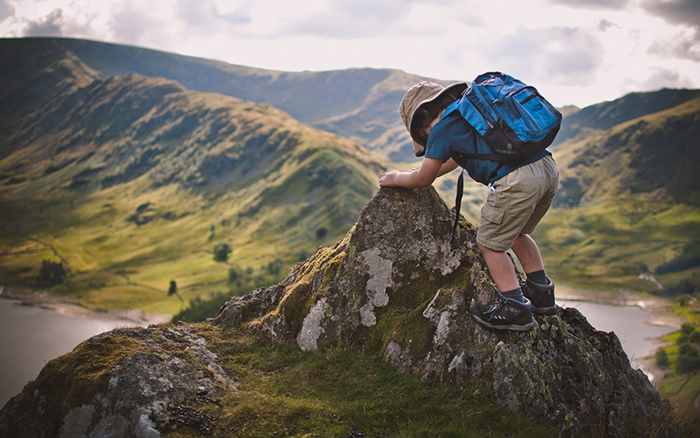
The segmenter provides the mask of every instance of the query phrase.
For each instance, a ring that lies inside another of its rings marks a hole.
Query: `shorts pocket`
[[[504,210],[499,209],[487,202],[482,208],[481,213],[482,219],[486,220],[494,224],[500,224],[503,220],[504,214]]]

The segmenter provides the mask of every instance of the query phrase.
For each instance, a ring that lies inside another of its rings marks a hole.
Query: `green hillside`
[[[349,141],[302,126],[277,107],[308,125],[339,133],[370,147],[374,156],[386,159],[401,168],[412,168],[410,143],[395,108],[406,89],[421,78],[394,70],[356,69],[325,72],[283,72],[264,70],[132,47],[81,40],[54,38],[0,39],[0,169],[3,200],[13,206],[2,222],[7,235],[36,236],[35,222],[25,220],[30,211],[56,230],[69,226],[76,217],[101,218],[100,227],[119,215],[134,231],[118,237],[137,249],[106,264],[94,263],[95,268],[160,258],[184,251],[167,244],[174,228],[185,227],[178,239],[211,259],[214,243],[230,239],[236,264],[257,269],[275,260],[268,246],[284,241],[280,251],[286,263],[313,250],[322,239],[330,239],[351,226],[356,213],[373,192],[381,166]],[[548,265],[556,267],[560,281],[595,287],[653,290],[653,283],[636,277],[647,270],[665,275],[662,282],[675,290],[694,290],[694,269],[698,198],[697,162],[698,90],[665,90],[634,94],[581,109],[568,107],[555,152],[563,179],[553,212],[538,231]],[[466,186],[462,212],[474,222],[488,190],[476,183]],[[449,205],[454,195],[456,175],[449,175],[435,185]],[[21,256],[4,263],[9,272],[33,272]],[[172,274],[168,273],[147,284],[160,290]],[[77,212],[55,214],[55,208],[72,205]],[[144,231],[150,227],[166,234],[159,239]],[[112,238],[95,234],[105,249]],[[192,287],[197,290],[216,290],[220,286]],[[226,272],[219,263],[210,268]]]
[[[131,74],[102,78],[71,52],[50,47],[17,57],[17,53],[0,52],[2,84],[0,91],[0,194],[0,247],[0,284],[29,288],[44,286],[70,296],[89,308],[140,308],[156,312],[177,313],[181,304],[177,297],[167,296],[170,280],[176,281],[179,295],[184,301],[218,291],[229,291],[229,269],[235,268],[268,283],[281,274],[278,266],[288,266],[310,255],[318,245],[339,239],[354,224],[359,210],[374,193],[382,166],[360,147],[348,140],[304,126],[285,113],[268,105],[248,102],[219,94],[190,91],[174,81]],[[43,260],[64,264],[69,273],[64,283],[53,285],[41,282],[40,269]],[[232,250],[226,262],[215,262],[213,251],[218,243],[227,243]]]
[[[395,161],[415,160],[409,138],[400,120],[397,109],[402,96],[409,87],[425,78],[397,70],[369,68],[314,72],[285,72],[260,69],[128,46],[83,40],[56,38],[23,38],[19,39],[0,39],[0,52],[15,53],[17,57],[27,56],[38,51],[69,53],[103,77],[137,73],[144,76],[167,78],[178,82],[191,90],[219,93],[254,102],[264,102],[289,113],[298,120],[311,126],[349,138],[370,149],[378,156]],[[438,82],[451,82],[432,79]]]
[[[562,171],[560,191],[555,201],[555,210],[547,215],[537,235],[550,270],[564,280],[589,288],[659,291],[654,282],[639,278],[640,274],[657,274],[657,279],[671,292],[693,293],[700,284],[700,260],[696,256],[700,242],[700,179],[696,178],[700,170],[700,150],[696,147],[700,130],[700,98],[696,98],[673,108],[625,122],[575,143],[562,146],[554,155]]]
[[[571,139],[579,140],[598,132],[613,128],[615,126],[643,116],[670,109],[700,96],[700,90],[676,89],[663,89],[655,92],[631,93],[613,101],[598,103],[576,111],[569,107],[563,109],[564,119],[559,133],[554,143],[554,147],[559,144]]]

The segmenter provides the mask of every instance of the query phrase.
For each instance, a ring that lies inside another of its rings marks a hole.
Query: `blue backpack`
[[[524,162],[538,154],[550,145],[559,131],[562,119],[561,113],[555,108],[534,88],[511,76],[498,72],[489,72],[478,76],[464,93],[456,107],[465,119],[484,139],[491,150],[491,154],[460,154],[461,159],[482,159],[503,162],[510,165],[515,165]],[[456,212],[452,238],[454,243],[459,219],[464,184],[463,171],[458,180],[456,200]]]
[[[561,113],[555,108],[531,86],[525,84],[521,81],[510,76],[499,72],[489,72],[478,76],[464,93],[458,105],[458,109],[467,122],[479,132],[491,149],[491,154],[465,154],[464,158],[476,158],[503,162],[509,164],[517,164],[531,158],[551,144],[559,130],[562,119]]]

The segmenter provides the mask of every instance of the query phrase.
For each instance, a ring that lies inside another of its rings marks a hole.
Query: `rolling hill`
[[[579,140],[599,132],[607,130],[615,126],[640,117],[673,108],[700,96],[700,90],[676,89],[662,89],[656,92],[636,93],[631,93],[613,101],[599,103],[580,109],[575,109],[567,111],[560,130],[553,144],[554,149],[559,144],[568,141]]]
[[[13,52],[18,59],[39,52],[69,53],[102,77],[118,76],[130,73],[151,77],[160,77],[176,81],[190,90],[219,93],[254,102],[265,102],[288,113],[301,122],[351,139],[373,151],[376,155],[391,161],[415,161],[410,140],[398,115],[397,108],[404,93],[413,84],[425,78],[397,70],[368,68],[314,72],[286,72],[260,69],[128,46],[84,40],[61,38],[25,38],[21,39],[0,39],[0,52]],[[433,80],[445,83],[452,81]]]
[[[230,268],[241,268],[263,277],[274,270],[265,268],[281,263],[288,266],[309,255],[319,244],[342,236],[355,222],[358,212],[376,190],[381,164],[354,142],[301,124],[286,113],[267,104],[249,102],[221,94],[192,91],[171,80],[134,74],[102,77],[73,53],[48,44],[27,53],[0,51],[0,74],[3,85],[0,91],[0,237],[0,282],[13,286],[34,287],[42,260],[62,261],[69,272],[67,282],[52,289],[66,293],[88,308],[138,308],[175,314],[181,302],[166,295],[170,281],[175,279],[182,297],[191,298],[226,289]],[[213,248],[224,241],[232,250],[228,263],[213,261]]]

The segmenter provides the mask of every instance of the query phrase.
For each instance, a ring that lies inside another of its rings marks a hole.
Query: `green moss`
[[[146,346],[141,342],[125,336],[115,335],[107,335],[95,340],[89,340],[79,345],[71,352],[48,362],[42,372],[33,384],[39,387],[45,388],[45,392],[50,394],[58,400],[65,400],[70,408],[74,408],[89,403],[96,394],[106,392],[109,381],[107,374],[127,357],[146,352]]]
[[[390,341],[398,343],[403,351],[408,350],[414,360],[422,360],[432,346],[432,339],[434,332],[434,326],[422,314],[429,301],[427,301],[420,306],[414,309],[393,306],[382,309],[374,309],[377,317],[377,324],[373,327],[357,330],[352,341],[376,353],[382,353]]]
[[[331,248],[320,248],[314,256],[303,265],[298,265],[298,270],[294,284],[286,293],[275,310],[265,315],[264,320],[271,320],[277,318],[280,314],[284,314],[290,331],[295,333],[300,330],[304,319],[313,305],[318,301],[319,297],[328,287],[335,277],[340,266],[346,255],[345,247],[350,238],[349,232],[343,240]],[[315,286],[319,277],[321,281]],[[252,321],[253,325],[259,321]]]

